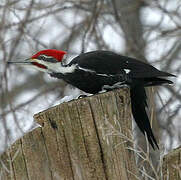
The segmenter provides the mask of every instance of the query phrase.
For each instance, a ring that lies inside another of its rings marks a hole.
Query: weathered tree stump
[[[136,179],[137,171],[133,150],[128,149],[133,147],[131,132],[132,132],[131,122],[130,101],[128,89],[121,89],[72,101],[67,103],[64,103],[37,114],[34,117],[36,122],[38,122],[42,127],[38,128],[27,134],[13,145],[11,147],[1,158],[1,173],[4,180],[14,179],[19,180],[34,180],[38,179],[43,180],[92,180],[97,179],[104,180],[131,180]]]
[[[163,168],[162,166],[163,178],[165,180],[181,180],[181,147],[180,147],[176,149],[164,156],[163,161]]]

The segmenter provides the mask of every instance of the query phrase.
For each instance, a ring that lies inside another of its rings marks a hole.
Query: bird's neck
[[[59,73],[63,74],[72,73],[75,71],[76,67],[76,65],[75,64],[69,65],[65,65],[61,63],[53,63],[55,64],[51,64],[49,67],[49,70],[53,73]]]

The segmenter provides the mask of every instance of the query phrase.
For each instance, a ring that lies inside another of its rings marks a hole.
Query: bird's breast
[[[108,74],[102,74],[94,72],[78,69],[73,73],[69,73],[63,76],[63,79],[68,83],[76,87],[85,92],[93,94],[97,93],[103,90],[104,89],[108,90],[117,88],[121,87],[121,85],[128,83],[128,81],[127,83],[128,78],[126,74],[118,74],[114,75]]]

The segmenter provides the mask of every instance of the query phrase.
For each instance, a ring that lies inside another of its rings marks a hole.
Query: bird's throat
[[[72,73],[75,71],[76,67],[77,66],[75,64],[70,65],[72,66],[64,65],[60,64],[62,63],[53,63],[55,64],[50,64],[48,67],[48,69],[55,73],[59,73],[63,74]]]

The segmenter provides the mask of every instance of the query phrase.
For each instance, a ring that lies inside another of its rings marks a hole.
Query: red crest
[[[50,56],[56,59],[56,60],[61,62],[63,58],[63,56],[67,53],[64,51],[53,49],[46,49],[48,50],[44,50],[40,51],[31,57],[32,59],[36,59],[38,56],[43,55]]]

